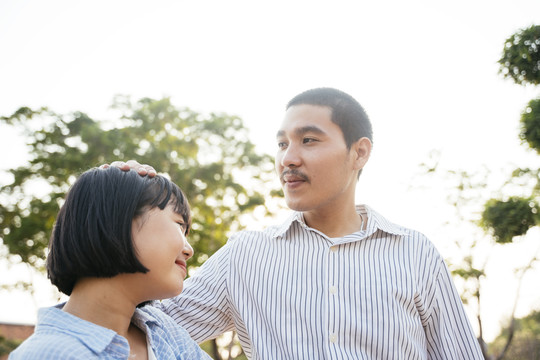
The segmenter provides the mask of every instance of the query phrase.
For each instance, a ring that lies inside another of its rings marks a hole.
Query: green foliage
[[[464,280],[464,288],[461,297],[463,303],[468,304],[470,299],[476,298],[480,296],[480,282],[482,277],[486,275],[484,270],[474,267],[473,262],[473,256],[466,256],[463,260],[463,262],[460,267],[454,267],[451,272],[453,276],[458,276]]]
[[[492,232],[497,243],[508,243],[512,242],[514,237],[523,235],[527,232],[529,228],[536,225],[538,220],[538,205],[531,198],[511,197],[506,201],[492,199],[488,200],[483,211],[481,223],[484,227]]]
[[[1,335],[0,336],[0,356],[6,355],[13,351],[16,347],[20,345],[21,341],[11,340],[12,339],[7,339]]]
[[[240,118],[223,114],[202,115],[189,109],[174,107],[168,98],[157,100],[145,98],[133,104],[126,98],[120,98],[113,106],[124,115],[112,127],[105,122],[95,120],[81,112],[65,115],[56,114],[44,108],[37,110],[22,107],[12,115],[0,119],[6,123],[21,128],[27,137],[31,159],[29,164],[10,170],[13,182],[0,188],[0,226],[3,230],[2,239],[10,254],[18,255],[25,262],[39,268],[43,264],[49,236],[64,195],[78,174],[91,167],[117,160],[137,159],[141,163],[148,163],[161,173],[165,173],[184,190],[189,200],[193,214],[193,228],[189,238],[196,254],[189,265],[198,266],[225,243],[229,232],[241,228],[239,216],[250,213],[257,207],[264,207],[266,194],[273,171],[273,160],[267,155],[259,155],[248,138],[247,130]]]
[[[506,353],[503,359],[524,360],[540,360],[540,311],[534,311],[526,317],[515,319],[513,325],[514,327],[513,340]],[[506,345],[506,340],[511,332],[510,327],[505,327],[490,345],[490,349],[492,349],[494,353],[501,353]]]
[[[468,263],[469,267],[455,268],[457,269],[452,270],[452,275],[455,275],[460,277],[464,279],[464,280],[475,279],[479,279],[483,276],[485,276],[485,274],[484,270],[476,269],[471,266],[472,262],[470,261],[466,263]]]
[[[523,85],[527,84],[540,85],[540,25],[534,25],[528,28],[520,30],[507,39],[505,43],[502,58],[498,61],[500,65],[500,72],[506,78],[511,78],[515,83]]]
[[[523,141],[528,143],[531,148],[536,150],[540,155],[540,98],[530,101],[521,116],[521,128],[520,137]]]
[[[530,180],[534,185],[530,196],[522,197],[515,196],[506,201],[491,199],[486,204],[482,216],[481,223],[484,228],[491,231],[498,243],[507,243],[512,242],[513,237],[525,234],[529,228],[538,224],[538,193],[539,187],[538,170],[518,169],[513,174],[514,179],[534,177]],[[506,78],[510,77],[518,84],[524,85],[529,84],[536,85],[540,84],[540,25],[533,25],[528,28],[519,30],[506,40],[502,57],[499,61],[500,71]],[[540,154],[540,99],[532,99],[521,115],[521,127],[520,138]]]

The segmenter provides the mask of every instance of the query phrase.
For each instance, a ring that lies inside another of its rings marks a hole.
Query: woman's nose
[[[183,254],[185,255],[186,259],[186,261],[193,256],[194,253],[193,249],[187,240],[185,240],[184,245]]]

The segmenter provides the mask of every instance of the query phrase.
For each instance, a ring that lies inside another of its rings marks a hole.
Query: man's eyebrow
[[[296,136],[301,136],[306,134],[307,133],[313,133],[321,135],[326,134],[323,130],[316,126],[312,125],[307,125],[309,126],[306,126],[294,129],[294,132]],[[276,135],[277,138],[281,137],[285,135],[285,131],[283,130],[279,130]]]

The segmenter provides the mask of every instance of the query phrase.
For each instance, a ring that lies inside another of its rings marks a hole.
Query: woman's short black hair
[[[59,213],[51,236],[47,261],[47,274],[53,285],[66,295],[70,295],[77,280],[84,277],[112,277],[121,273],[147,272],[149,270],[139,262],[132,238],[132,221],[156,206],[162,210],[169,205],[174,207],[174,211],[182,216],[186,226],[186,236],[190,229],[191,219],[189,204],[181,189],[175,184],[163,176],[143,177],[133,170],[123,171],[115,167],[110,167],[106,169],[94,168],[83,173],[72,186]]]

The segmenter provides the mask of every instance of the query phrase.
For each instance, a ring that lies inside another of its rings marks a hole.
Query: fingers
[[[157,174],[156,170],[151,166],[147,164],[141,164],[139,163],[135,160],[129,160],[125,163],[128,167],[137,171],[139,175],[143,176],[148,175],[146,176],[153,177],[157,175]]]
[[[126,163],[121,161],[115,161],[110,164],[110,166],[111,166],[119,168],[124,171],[128,171],[130,170],[130,166]]]
[[[151,166],[147,164],[141,164],[134,160],[128,160],[127,162],[115,161],[110,164],[104,164],[99,167],[105,169],[112,166],[120,169],[124,171],[128,171],[131,169],[136,170],[139,175],[153,177],[157,175],[156,170]]]

